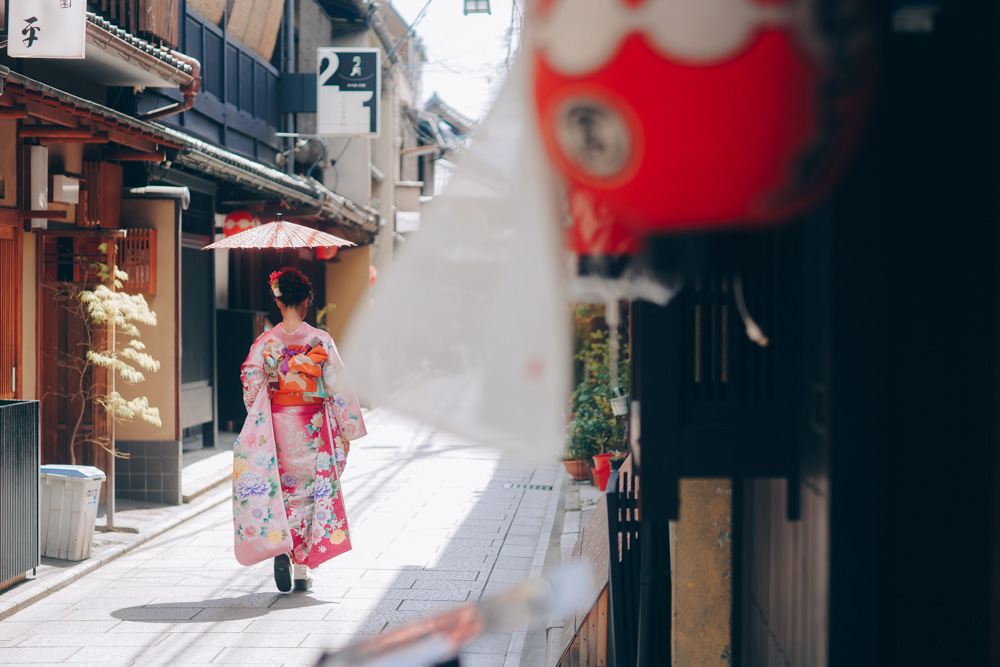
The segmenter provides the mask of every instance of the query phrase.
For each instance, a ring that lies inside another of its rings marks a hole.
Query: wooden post
[[[106,490],[107,494],[106,501],[106,530],[111,531],[115,530],[115,461],[116,457],[115,430],[115,420],[113,414],[109,414],[108,427],[109,433],[110,453],[108,457]],[[116,291],[115,280],[115,274],[117,266],[117,243],[115,238],[107,238],[107,258],[110,269],[109,273],[110,287],[112,291]],[[113,321],[110,326],[110,349],[113,353],[116,348],[116,331]],[[108,374],[109,392],[115,391],[115,373],[112,369]]]

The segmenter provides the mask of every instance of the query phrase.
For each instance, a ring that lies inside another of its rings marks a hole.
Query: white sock
[[[304,565],[298,564],[294,564],[293,569],[293,579],[306,579],[308,574],[308,567]]]

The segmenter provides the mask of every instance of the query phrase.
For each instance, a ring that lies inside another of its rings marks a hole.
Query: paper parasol
[[[207,245],[202,249],[231,248],[309,248],[354,246],[352,242],[318,230],[285,221],[280,218],[276,221],[255,227]]]

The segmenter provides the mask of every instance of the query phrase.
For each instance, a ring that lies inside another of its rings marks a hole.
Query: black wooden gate
[[[39,401],[0,400],[0,585],[40,565],[39,532],[39,486],[40,468]]]

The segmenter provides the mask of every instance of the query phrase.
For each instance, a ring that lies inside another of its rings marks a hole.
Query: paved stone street
[[[343,482],[355,549],[314,571],[315,585],[309,593],[280,594],[274,589],[270,561],[245,569],[233,557],[228,486],[212,490],[220,504],[0,622],[0,664],[59,663],[114,665],[205,664],[312,665],[323,651],[499,590],[540,571],[552,529],[563,472],[558,463],[539,467],[501,461],[498,452],[471,447],[461,440],[436,434],[382,410],[369,417],[370,435],[354,444]],[[462,667],[520,665],[525,633],[486,634],[462,652]]]

